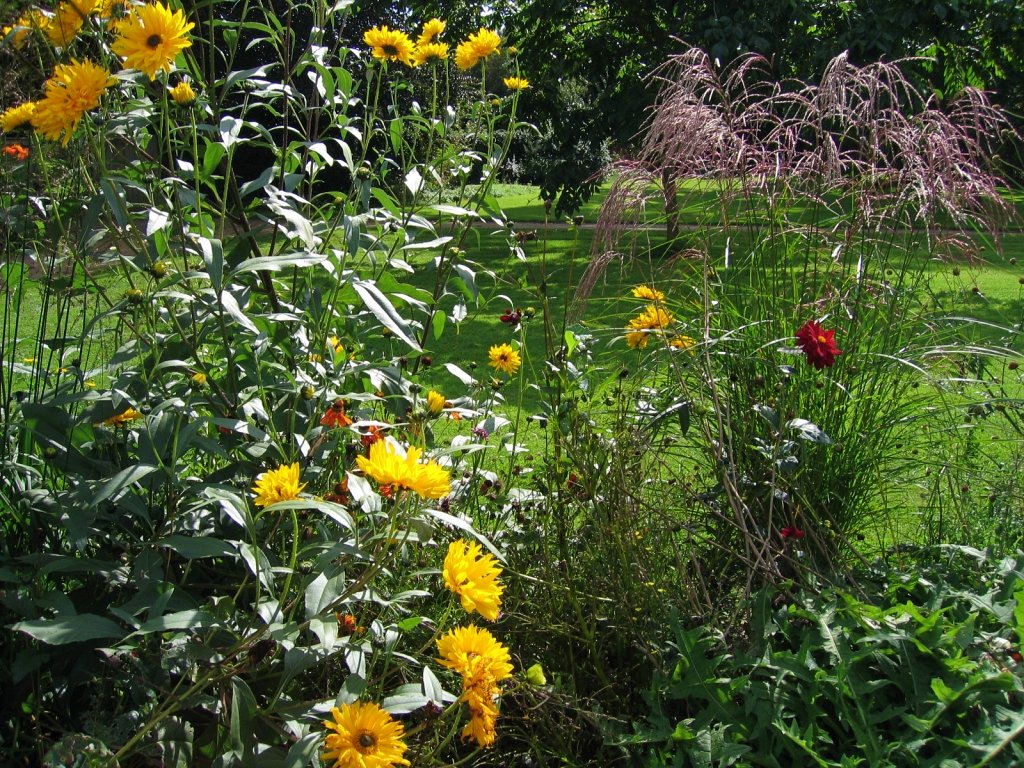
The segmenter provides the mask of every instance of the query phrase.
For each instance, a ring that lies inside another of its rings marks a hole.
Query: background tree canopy
[[[846,50],[854,64],[924,55],[911,75],[925,92],[931,91],[941,100],[968,85],[985,89],[1014,116],[1024,114],[1024,6],[1017,0],[916,0],[895,4],[884,0],[786,0],[654,1],[602,0],[581,3],[564,0],[531,0],[505,19],[508,36],[520,42],[537,89],[526,106],[542,131],[532,155],[556,160],[528,180],[539,183],[547,196],[559,193],[559,213],[570,211],[593,188],[584,181],[598,166],[594,164],[602,144],[609,141],[615,150],[628,153],[654,95],[643,76],[686,43],[700,47],[724,63],[748,51],[769,57],[778,77],[816,81],[829,59]],[[1015,146],[1006,162],[1019,169],[1019,155]]]

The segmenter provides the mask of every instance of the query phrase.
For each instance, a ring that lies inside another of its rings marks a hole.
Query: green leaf
[[[231,545],[224,541],[213,537],[172,535],[157,542],[157,546],[166,547],[173,549],[186,559],[197,559],[211,557],[237,557],[237,550]]]
[[[421,347],[413,337],[411,326],[399,315],[390,301],[377,287],[373,282],[356,279],[351,283],[365,305],[383,325],[417,352],[422,351]]]
[[[121,626],[109,619],[93,614],[79,614],[72,616],[65,616],[53,619],[42,619],[19,622],[13,625],[12,629],[25,633],[42,642],[53,645],[61,645],[98,639],[120,639],[126,634]]]

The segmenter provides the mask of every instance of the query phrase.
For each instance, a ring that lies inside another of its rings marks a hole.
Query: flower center
[[[381,47],[387,57],[393,57],[398,56],[399,52],[396,46],[390,44],[386,44]]]
[[[377,741],[374,735],[368,732],[362,732],[357,739],[360,752],[366,753],[376,746]]]
[[[162,42],[162,37],[158,34],[152,34],[147,38],[146,43],[147,47],[154,49],[160,46]]]
[[[818,335],[817,340],[818,342],[822,344],[826,344],[827,342],[827,338],[823,335]]]

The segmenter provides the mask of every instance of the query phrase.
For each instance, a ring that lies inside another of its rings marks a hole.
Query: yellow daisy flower
[[[478,612],[485,618],[491,621],[497,620],[500,609],[501,597],[504,587],[498,580],[502,572],[495,557],[489,553],[484,556],[480,543],[459,540],[450,544],[444,563],[442,572],[445,584],[449,590],[460,596],[462,605],[467,613]]]
[[[495,369],[513,376],[519,369],[521,365],[521,358],[519,352],[510,345],[506,343],[493,346],[489,349],[489,364]]]
[[[433,18],[423,24],[423,29],[417,40],[417,45],[421,46],[437,42],[437,38],[445,31],[446,26],[446,22],[437,18]]]
[[[106,69],[89,61],[80,61],[76,59],[69,64],[57,64],[54,74],[45,84],[45,97],[38,101],[31,121],[37,133],[52,141],[62,140],[62,144],[67,145],[74,131],[86,112],[99,106],[100,97],[106,89],[116,82]]]
[[[113,52],[124,59],[125,68],[140,70],[153,80],[160,69],[170,73],[175,58],[185,49],[193,45],[186,34],[196,25],[186,21],[184,11],[178,10],[173,12],[159,1],[135,8],[130,16],[116,25],[118,37],[111,46]]]
[[[401,31],[390,29],[386,26],[375,27],[365,32],[363,40],[372,50],[372,57],[388,61],[397,61],[411,66],[414,44],[407,34]]]
[[[134,408],[130,407],[124,411],[108,418],[101,423],[106,426],[116,427],[123,426],[131,422],[142,418],[141,412]]]
[[[531,88],[529,81],[527,79],[519,77],[506,77],[503,81],[506,87],[510,90],[516,92]]]
[[[280,502],[293,500],[299,498],[299,494],[306,484],[300,484],[300,470],[298,462],[287,465],[284,465],[264,473],[259,476],[252,490],[256,495],[254,502],[257,506],[264,507]]]
[[[323,725],[330,731],[326,736],[325,749],[321,757],[324,764],[336,768],[389,768],[396,765],[411,765],[403,756],[408,746],[403,742],[404,727],[376,703],[355,702],[331,709],[332,721],[324,721]]]
[[[501,39],[497,33],[482,27],[475,33],[471,34],[467,40],[458,44],[456,51],[456,64],[461,69],[469,69],[473,67],[480,61],[500,51]]]
[[[196,93],[189,82],[185,81],[181,81],[175,86],[169,89],[172,100],[179,106],[188,106],[194,103],[197,97]]]
[[[665,294],[649,285],[640,285],[632,288],[632,296],[636,298],[657,302],[663,302],[665,298]]]
[[[430,63],[435,63],[448,59],[449,44],[433,42],[434,43],[418,43],[415,48],[412,55],[412,62],[414,66],[420,66]]]
[[[416,493],[423,498],[438,499],[448,495],[451,490],[449,471],[433,461],[419,463],[423,450],[410,445],[402,455],[393,440],[386,439],[374,442],[369,448],[369,457],[358,456],[356,460],[359,469],[372,478],[380,485],[407,489]]]
[[[202,372],[196,372],[191,376],[191,380],[194,385],[198,387],[204,387],[208,382],[208,378],[206,374]]]
[[[461,699],[466,702],[470,712],[470,720],[462,730],[461,735],[464,740],[474,740],[482,749],[492,746],[496,740],[496,725],[498,714],[495,699],[499,691],[495,686],[481,686],[466,691]]]
[[[446,400],[443,394],[440,393],[433,390],[430,390],[427,395],[426,400],[426,406],[428,411],[433,414],[436,415],[441,413],[445,406]]]
[[[669,345],[674,349],[685,350],[690,350],[691,354],[693,354],[693,348],[696,344],[696,341],[691,337],[684,335],[677,335],[669,341]]]
[[[36,109],[36,102],[27,102],[10,108],[0,114],[0,130],[6,133],[11,132],[19,128],[30,124]]]

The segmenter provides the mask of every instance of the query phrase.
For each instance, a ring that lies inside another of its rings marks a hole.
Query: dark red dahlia
[[[815,321],[807,321],[795,334],[799,345],[806,356],[809,363],[818,369],[832,366],[835,362],[835,357],[843,353],[835,344],[835,331],[825,329]]]

